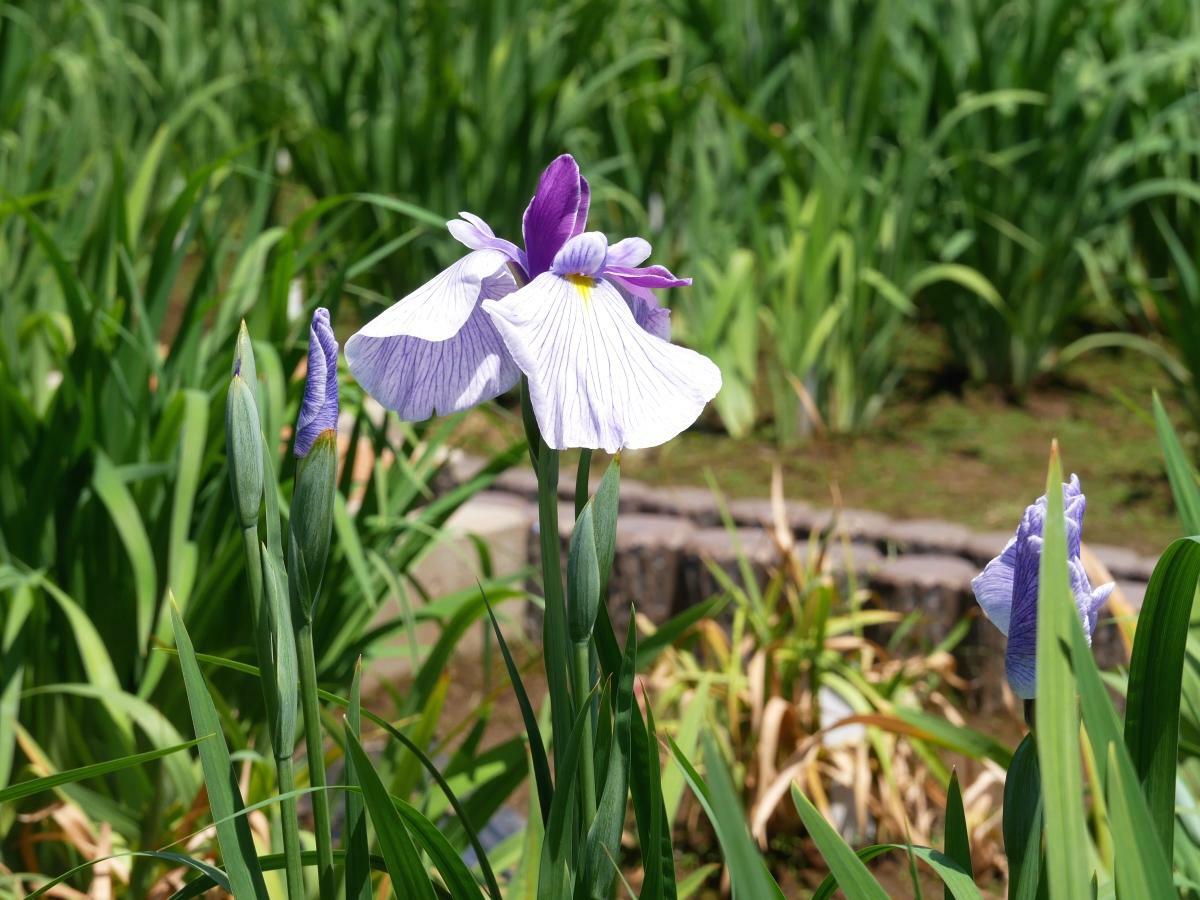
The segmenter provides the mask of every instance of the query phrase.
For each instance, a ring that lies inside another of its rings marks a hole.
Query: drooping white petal
[[[691,425],[722,386],[719,369],[704,356],[651,335],[637,324],[628,304],[613,285],[606,280],[544,273],[525,287],[500,301],[487,301],[482,305],[495,323],[514,360],[529,379],[531,401],[544,439],[553,449],[590,448],[615,452],[622,448],[654,447],[667,441]]]
[[[971,584],[978,602],[987,617],[1004,635],[1008,634],[1013,601],[1014,571],[1016,552],[1016,538],[1011,538],[1001,554],[988,563],[982,573],[972,580]]]
[[[471,252],[383,312],[364,326],[355,336],[375,338],[406,336],[432,341],[443,341],[457,334],[474,310],[482,292],[492,296],[501,296],[514,288],[515,283],[506,266],[509,257],[497,250],[484,249]]]
[[[502,298],[516,289],[515,279],[503,264],[504,255],[494,251],[479,251],[464,258],[363,328],[346,342],[345,355],[353,376],[371,396],[406,420],[417,421],[462,410],[501,394],[515,384],[520,375],[489,317],[479,307],[484,300]],[[501,266],[481,275],[498,258]],[[411,310],[400,309],[411,302]]]

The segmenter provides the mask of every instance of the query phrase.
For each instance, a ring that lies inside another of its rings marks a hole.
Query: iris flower
[[[1039,573],[1047,502],[1044,495],[1026,509],[1015,536],[972,582],[976,598],[987,617],[1007,636],[1006,675],[1015,694],[1022,699],[1033,699],[1036,686],[1036,637]],[[1080,558],[1082,529],[1086,500],[1077,477],[1073,475],[1063,488],[1070,585],[1082,626],[1089,645],[1096,627],[1099,612],[1114,588],[1112,582],[1092,589]]]
[[[707,357],[670,343],[669,311],[660,306],[651,289],[690,285],[660,265],[643,265],[652,250],[643,238],[628,238],[610,245],[602,233],[586,231],[591,189],[571,155],[562,155],[544,171],[523,219],[524,249],[496,235],[483,219],[466,212],[446,225],[453,236],[472,251],[366,325],[346,343],[346,357],[352,373],[370,395],[408,421],[463,410],[512,388],[524,373],[541,434],[549,447],[616,450],[660,445],[688,427],[722,386],[719,370]]]
[[[314,312],[310,325],[310,335],[305,389],[297,421],[294,451],[296,457],[306,457],[318,437],[325,431],[336,432],[339,406],[337,372],[338,345],[333,333],[327,308],[318,308]]]

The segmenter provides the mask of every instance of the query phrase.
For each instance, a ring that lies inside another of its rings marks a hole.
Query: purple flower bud
[[[306,457],[318,437],[326,431],[336,431],[339,410],[337,373],[338,345],[331,328],[328,309],[319,308],[314,312],[310,327],[310,336],[305,390],[296,426],[294,452],[297,457]]]
[[[1016,533],[1003,550],[971,583],[984,614],[1008,637],[1006,652],[1006,675],[1015,694],[1022,699],[1032,699],[1036,692],[1036,636],[1039,578],[1047,502],[1044,495],[1026,509]],[[1092,589],[1081,560],[1081,539],[1086,500],[1077,477],[1073,475],[1068,483],[1062,484],[1070,584],[1084,633],[1089,642],[1096,627],[1099,613],[1115,586],[1111,583]]]

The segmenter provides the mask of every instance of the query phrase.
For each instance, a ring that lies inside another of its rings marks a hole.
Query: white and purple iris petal
[[[528,379],[533,407],[543,438],[552,449],[589,448],[611,451],[660,445],[690,426],[721,387],[720,371],[709,359],[658,337],[664,320],[641,304],[658,305],[639,293],[647,287],[689,283],[658,267],[639,269],[629,261],[642,262],[650,248],[642,240],[623,241],[610,248],[603,234],[592,232],[571,237],[557,252],[549,268],[524,287],[504,298],[483,303],[513,358]]]
[[[1044,495],[1026,509],[1015,536],[972,582],[976,597],[985,614],[1008,638],[1006,653],[1006,675],[1015,694],[1022,699],[1032,699],[1036,692],[1036,636],[1039,571],[1047,503]],[[1090,643],[1101,609],[1115,586],[1110,583],[1092,589],[1080,558],[1083,518],[1087,502],[1077,477],[1073,474],[1063,490],[1070,584],[1085,635]]]
[[[310,329],[306,381],[304,393],[297,421],[293,454],[298,457],[307,456],[317,438],[326,430],[336,430],[339,407],[337,372],[338,345],[333,333],[327,308],[318,308],[313,313]]]
[[[567,243],[585,232],[590,203],[590,188],[573,157],[564,153],[546,168],[523,218],[524,249],[497,235],[484,220],[466,211],[446,226],[453,236],[472,252],[370,322],[347,341],[346,356],[352,373],[371,396],[409,421],[462,410],[501,394],[515,384],[521,373],[494,320],[483,312],[483,303],[500,300],[548,271]],[[690,280],[677,278],[661,266],[639,266],[650,254],[650,245],[640,238],[628,238],[610,247],[600,237],[603,297],[618,296],[640,330],[666,341],[670,336],[670,312],[659,304],[651,289],[688,285]]]
[[[470,253],[367,324],[346,342],[346,359],[353,374],[366,391],[388,409],[396,411],[403,420],[415,421],[463,410],[501,394],[515,385],[520,375],[489,318],[480,309],[485,300],[498,299],[516,290],[516,280],[507,266],[512,257],[506,249],[483,248]]]

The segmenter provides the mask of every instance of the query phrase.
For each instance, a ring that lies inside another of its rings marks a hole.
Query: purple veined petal
[[[1006,675],[1015,694],[1022,699],[1033,698],[1036,684],[1036,632],[1038,609],[1038,575],[1043,541],[1041,536],[1040,519],[1030,516],[1029,511],[1035,509],[1036,505],[1029,508],[1015,539],[1014,556],[1013,597],[1008,626],[1006,654]],[[1035,522],[1038,527],[1037,533],[1031,533]]]
[[[1116,586],[1114,582],[1108,582],[1093,589],[1086,599],[1084,606],[1081,610],[1085,626],[1085,632],[1089,638],[1089,642],[1095,631],[1101,610],[1103,609]]]
[[[646,260],[651,254],[651,245],[645,239],[638,237],[630,237],[619,241],[608,248],[608,266],[636,267]]]
[[[584,276],[597,276],[604,267],[607,256],[607,240],[601,232],[589,232],[573,237],[565,243],[555,256],[550,268],[553,274],[563,276],[575,275]]]
[[[352,336],[346,346],[346,360],[354,376],[371,396],[408,422],[464,410],[507,391],[518,381],[520,375],[490,319],[479,306],[485,300],[501,298],[516,290],[516,282],[498,251],[478,251],[460,261]],[[385,317],[423,292],[428,293],[416,302],[427,307],[441,299],[444,307],[454,307],[453,317],[448,310],[441,318],[414,315]],[[498,260],[501,266],[482,278],[480,274]],[[441,279],[436,291],[427,290]],[[473,259],[486,254],[490,259]],[[457,322],[452,332],[448,325]]]
[[[649,289],[627,284],[617,277],[610,280],[626,302],[638,325],[653,336],[669,341],[671,336],[670,310],[659,303],[657,299]]]
[[[1073,473],[1068,482],[1063,485],[1064,508],[1067,521],[1068,558],[1079,558],[1081,551],[1083,521],[1086,508],[1086,498],[1081,489],[1080,479]]]
[[[585,206],[581,218],[580,211],[584,201],[584,188],[578,165],[572,156],[564,154],[554,160],[541,174],[536,192],[523,215],[523,233],[528,265],[527,272],[532,279],[548,270],[556,254],[571,237],[580,233],[585,226],[587,211]]]
[[[430,341],[441,341],[451,338],[461,329],[476,307],[486,280],[496,282],[490,289],[493,293],[514,282],[506,265],[509,257],[497,250],[479,250],[468,254],[367,323],[354,337],[382,338],[403,335]]]
[[[336,430],[339,410],[337,371],[338,345],[333,333],[327,308],[317,308],[311,319],[305,389],[297,421],[293,453],[299,458],[307,455],[318,436],[328,429]]]
[[[553,449],[590,448],[615,452],[620,449],[650,447],[663,444],[692,424],[721,387],[721,372],[708,358],[655,337],[640,328],[615,286],[602,279],[564,278],[547,272],[502,301],[483,303],[517,364],[528,378],[531,400],[544,439]]]
[[[1014,570],[1016,555],[1016,539],[1012,537],[998,556],[989,562],[980,575],[973,579],[971,584],[978,603],[989,620],[1004,634],[1008,634],[1011,611],[1013,602]]]
[[[1068,560],[1069,582],[1085,635],[1090,643],[1098,622],[1099,613],[1115,587],[1115,583],[1108,583],[1093,590],[1082,561],[1077,558]]]
[[[649,288],[667,288],[688,286],[692,284],[692,278],[680,278],[674,275],[665,266],[657,265],[642,267],[616,265],[608,264],[603,271],[606,276],[620,277],[626,283]]]
[[[520,265],[523,270],[527,270],[526,253],[510,241],[496,236],[488,224],[479,217],[464,211],[459,213],[460,218],[446,222],[447,228],[455,239],[470,249],[475,250],[487,249],[500,251],[512,261]]]

